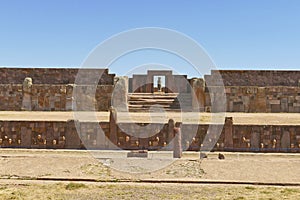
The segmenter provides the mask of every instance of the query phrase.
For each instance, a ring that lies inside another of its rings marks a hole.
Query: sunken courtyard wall
[[[0,148],[50,148],[83,149],[87,147],[89,149],[110,149],[110,122],[80,122],[77,128],[80,128],[80,137],[78,136],[74,121],[0,121]],[[217,139],[216,143],[213,150],[218,151],[260,152],[300,152],[300,125],[233,125],[228,127],[225,122],[221,135]],[[143,149],[154,150],[162,149],[169,150],[167,146],[172,139],[168,137],[169,124],[151,124],[148,128],[145,124],[127,123],[122,125],[122,129],[118,127],[117,130],[114,145],[122,149],[133,150]],[[200,124],[182,124],[182,145],[183,149],[194,150],[199,151],[207,134],[208,129],[208,125]],[[152,135],[147,138],[139,138],[129,135],[122,131],[125,127],[127,130],[134,129],[136,125],[142,126]],[[160,128],[155,133],[155,126]],[[195,135],[189,135],[195,130]],[[105,136],[101,133],[100,126]]]

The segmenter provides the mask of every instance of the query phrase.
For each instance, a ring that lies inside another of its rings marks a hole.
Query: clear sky
[[[129,29],[145,27],[159,27],[173,29],[189,36],[202,45],[220,69],[300,69],[300,0],[293,0],[220,0],[216,1],[186,0],[109,0],[105,1],[97,0],[51,0],[45,1],[35,0],[0,0],[0,66],[63,67],[79,67],[89,53],[101,42],[115,34]],[[125,73],[133,67],[146,63],[161,63],[161,56],[170,57],[162,63],[176,68],[177,72],[193,75],[184,62],[169,55],[160,55],[156,52],[147,51],[142,54],[136,53],[118,61],[112,66],[112,71],[116,73]]]

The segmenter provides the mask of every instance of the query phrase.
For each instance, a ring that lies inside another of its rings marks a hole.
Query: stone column
[[[22,126],[21,129],[21,147],[25,148],[29,148],[31,147],[32,139],[32,132],[31,128],[28,129],[24,126]]]
[[[181,123],[178,123],[178,121],[175,125],[174,132],[175,136],[174,137],[174,143],[173,158],[181,158],[182,156],[182,147],[181,142],[182,138],[181,127]]]
[[[24,80],[22,90],[23,88],[23,97],[21,110],[30,111],[32,110],[31,102],[32,96],[32,78],[28,77],[27,76]]]
[[[110,127],[109,138],[110,142],[114,144],[115,145],[117,145],[117,113],[115,109],[111,105],[110,110],[110,117],[109,121]],[[110,146],[109,148],[111,148]],[[113,149],[113,146],[112,147]]]
[[[225,135],[224,148],[233,148],[233,118],[231,117],[226,117],[225,119],[225,123],[224,127],[225,131]]]
[[[66,87],[66,106],[65,110],[68,111],[72,111],[73,109],[73,92],[74,84],[68,84]]]
[[[283,131],[281,139],[281,148],[284,150],[282,151],[286,151],[291,147],[290,144],[291,146],[290,136],[290,132],[285,130],[286,131]]]
[[[192,107],[194,111],[198,111],[203,112],[205,107],[205,83],[203,79],[199,78],[196,78],[191,80],[192,92],[191,90],[192,100]]]
[[[128,77],[124,76],[120,76],[115,78],[115,84],[112,96],[112,106],[119,112],[128,112]]]
[[[168,128],[167,141],[168,143],[171,142],[172,138],[173,140],[174,134],[174,130],[175,124],[173,119],[169,119],[168,124]]]
[[[166,138],[167,147],[165,148],[168,150],[173,150],[174,142],[173,137],[174,139],[174,130],[175,124],[173,119],[169,119],[168,124],[168,128]]]
[[[260,145],[260,129],[258,128],[253,128],[251,134],[250,145],[250,149],[253,151],[259,151]]]

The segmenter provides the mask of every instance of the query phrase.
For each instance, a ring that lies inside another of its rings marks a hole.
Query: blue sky
[[[300,1],[268,0],[238,0],[208,1],[194,0],[185,1],[173,0],[129,0],[125,1],[119,0],[101,1],[81,0],[83,1],[69,0],[34,1],[30,0],[0,0],[0,66],[61,67],[79,67],[91,51],[100,43],[111,36],[130,29],[145,27],[159,27],[171,29],[184,33],[199,43],[208,53],[219,69],[299,69],[300,63]],[[152,51],[146,51],[136,53],[120,59],[111,66],[111,71],[120,74],[125,74],[134,67],[146,63],[160,63],[173,67],[180,73],[184,73],[191,76],[195,75],[188,64],[178,58]]]

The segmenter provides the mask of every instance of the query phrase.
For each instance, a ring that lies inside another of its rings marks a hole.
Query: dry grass
[[[168,184],[143,184],[139,183],[135,184],[131,183],[99,183],[95,184],[81,183],[50,183],[46,184],[41,184],[6,185],[0,185],[0,199],[58,199],[222,199],[226,200],[239,199],[298,199],[300,192],[300,187],[273,187],[251,186],[214,185]]]

